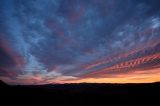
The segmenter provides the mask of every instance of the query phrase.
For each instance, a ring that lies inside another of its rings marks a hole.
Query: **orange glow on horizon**
[[[149,83],[156,82],[160,81],[160,68],[156,68],[158,69],[143,70],[139,70],[132,72],[134,73],[123,74],[117,75],[109,78],[105,77],[107,78],[85,78],[77,80],[68,81],[62,82],[65,83],[84,83],[82,82],[89,83]]]

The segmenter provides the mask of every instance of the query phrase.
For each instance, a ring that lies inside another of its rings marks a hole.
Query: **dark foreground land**
[[[160,84],[159,82],[155,83],[141,84],[96,84],[92,83],[70,84],[60,84],[50,85],[52,84],[46,85],[41,85],[21,86],[10,86],[6,84],[1,81],[0,84],[0,102],[9,101],[4,103],[6,103],[10,102],[11,103],[19,103],[23,102],[25,104],[30,104],[28,105],[37,104],[36,106],[43,105],[47,106],[52,103],[52,106],[59,105],[63,105],[67,106],[71,104],[76,106],[81,104],[82,105],[93,105],[97,104],[97,106],[102,106],[105,102],[106,106],[108,104],[119,104],[123,105],[124,104],[129,104],[127,105],[133,104],[137,105],[139,103],[137,102],[146,103],[150,103],[153,105],[157,103],[159,103],[160,105]]]

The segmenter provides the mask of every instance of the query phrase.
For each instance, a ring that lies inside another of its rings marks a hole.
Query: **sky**
[[[57,83],[79,83],[83,82],[94,83],[144,83],[160,81],[160,9],[160,0],[0,0],[0,79],[9,84],[31,85]]]

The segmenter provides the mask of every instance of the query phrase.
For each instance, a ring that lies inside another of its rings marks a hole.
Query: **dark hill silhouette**
[[[25,101],[29,101],[28,103],[45,104],[43,105],[50,104],[50,103],[54,105],[57,104],[61,105],[64,104],[69,104],[80,105],[78,104],[84,105],[88,104],[91,105],[96,103],[98,105],[106,103],[109,104],[119,104],[130,103],[134,104],[137,101],[141,101],[148,102],[152,100],[150,99],[157,100],[160,96],[160,82],[155,83],[132,84],[107,84],[103,83],[99,84],[95,83],[90,83],[70,84],[57,84],[37,85],[29,85],[21,86],[23,85],[9,86],[4,88],[6,89],[0,89],[0,98],[2,98],[6,100],[14,100],[14,102],[24,101],[26,104],[27,102]],[[1,81],[0,85],[5,86],[7,85]],[[155,102],[151,102],[152,106]],[[16,97],[16,100],[12,99]]]
[[[0,87],[4,87],[8,86],[6,83],[0,80]]]

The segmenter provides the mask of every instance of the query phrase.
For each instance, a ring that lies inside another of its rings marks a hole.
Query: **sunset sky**
[[[9,84],[20,84],[24,85],[29,84],[67,83],[79,83],[83,82],[94,83],[144,83],[160,81],[160,5],[160,0],[0,0],[0,79]]]

